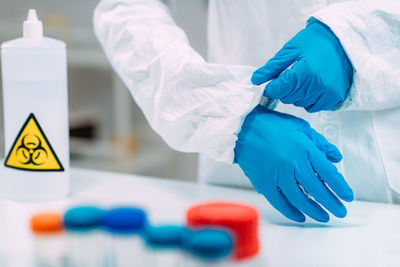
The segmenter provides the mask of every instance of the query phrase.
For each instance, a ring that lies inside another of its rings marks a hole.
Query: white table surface
[[[265,199],[254,191],[193,183],[114,173],[77,169],[73,169],[71,174],[72,184],[71,196],[66,200],[54,202],[29,204],[10,201],[3,198],[0,202],[0,261],[0,266],[28,266],[32,262],[33,252],[32,239],[28,224],[30,215],[39,211],[63,211],[70,206],[76,204],[94,204],[106,207],[123,204],[140,206],[147,209],[151,223],[184,223],[185,212],[191,205],[200,201],[217,200],[231,200],[244,202],[257,206],[261,215],[260,224],[261,254],[258,262],[265,262],[264,266],[400,266],[400,206],[356,201],[348,205],[348,216],[344,219],[332,219],[328,224],[317,223],[309,219],[303,224],[290,222],[269,206]],[[8,264],[4,264],[5,259]]]

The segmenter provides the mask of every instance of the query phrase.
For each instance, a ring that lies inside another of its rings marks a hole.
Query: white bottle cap
[[[26,38],[39,38],[43,37],[43,27],[42,23],[38,18],[35,9],[30,9],[28,13],[28,16],[26,21],[24,21],[23,28],[23,36]]]

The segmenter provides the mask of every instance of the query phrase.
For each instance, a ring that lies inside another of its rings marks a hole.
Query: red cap
[[[258,213],[256,209],[250,206],[242,204],[229,202],[211,202],[192,206],[187,212],[187,220],[188,226],[194,227],[217,226],[226,228],[234,233],[235,237],[235,246],[234,257],[238,260],[245,259],[256,255],[259,251],[258,226]]]

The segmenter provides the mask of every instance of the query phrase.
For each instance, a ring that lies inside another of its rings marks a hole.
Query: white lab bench
[[[348,205],[348,216],[344,219],[333,219],[327,224],[317,223],[309,219],[303,224],[291,222],[272,209],[265,199],[251,190],[247,190],[199,184],[191,182],[182,182],[156,178],[80,169],[72,169],[72,193],[68,199],[56,202],[31,204],[14,202],[4,199],[0,201],[0,261],[0,266],[30,266],[33,258],[33,246],[28,224],[30,215],[39,211],[63,211],[72,204],[97,204],[105,207],[123,204],[142,206],[148,211],[151,223],[184,223],[185,212],[189,206],[200,201],[215,200],[231,200],[249,203],[257,207],[261,213],[260,227],[261,251],[260,260],[266,266],[400,266],[400,206],[355,201]],[[8,264],[3,263],[5,258]]]

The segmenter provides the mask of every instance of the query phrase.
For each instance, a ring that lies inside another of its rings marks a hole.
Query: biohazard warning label
[[[30,114],[20,131],[5,161],[5,166],[8,167],[22,170],[33,171],[64,171],[64,169],[56,154],[47,138],[34,115],[35,114]]]

